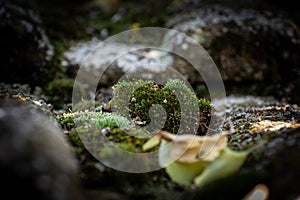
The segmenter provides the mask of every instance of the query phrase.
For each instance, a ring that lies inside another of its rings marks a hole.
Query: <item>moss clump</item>
[[[67,131],[67,136],[71,143],[75,145],[79,152],[82,152],[85,147],[81,141],[79,135],[82,134],[92,138],[97,138],[99,134],[104,134],[109,141],[113,142],[120,148],[127,151],[130,150],[130,152],[141,152],[142,146],[148,138],[146,134],[143,130],[132,128],[130,121],[123,117],[109,113],[101,112],[77,112],[73,113],[64,114],[59,117],[59,121],[62,127],[64,127]],[[143,138],[135,137],[136,136],[143,136]]]
[[[126,118],[116,115],[110,114],[112,113],[98,112],[90,112],[85,112],[66,113],[60,116],[58,120],[62,127],[69,131],[74,129],[78,130],[84,127],[85,128],[92,128],[102,130],[100,129],[111,128],[111,129],[116,128],[125,129],[130,127],[130,123]]]
[[[129,117],[139,125],[144,126],[150,124],[151,120],[162,120],[162,112],[158,112],[150,116],[150,111],[151,107],[158,104],[158,105],[162,106],[166,114],[166,121],[164,125],[163,130],[173,133],[187,133],[202,134],[206,132],[209,123],[210,113],[212,108],[208,99],[202,99],[198,100],[196,96],[185,83],[179,80],[173,80],[166,83],[165,86],[149,81],[140,80],[135,82],[126,82],[124,81],[120,82],[114,86],[114,97],[110,103],[117,113],[123,116],[127,116],[129,111]],[[198,111],[194,108],[199,108],[200,114]],[[200,128],[197,127],[201,124]]]

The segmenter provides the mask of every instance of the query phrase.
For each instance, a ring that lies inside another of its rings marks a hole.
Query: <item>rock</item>
[[[246,95],[250,91],[260,95],[263,94],[275,95],[281,97],[292,96],[297,90],[297,84],[300,79],[298,67],[300,63],[300,59],[298,53],[300,49],[300,32],[293,20],[268,11],[263,12],[258,10],[241,8],[235,9],[226,6],[218,5],[207,5],[205,4],[198,8],[190,10],[188,13],[177,14],[166,23],[167,27],[175,29],[188,35],[200,43],[208,52],[215,62],[219,69],[226,86],[227,92],[244,92]],[[195,71],[193,67],[179,59],[175,59],[173,67],[189,78],[191,84],[196,85],[203,82],[202,78]],[[181,42],[173,48],[184,48],[190,44]],[[292,99],[299,102],[295,94]]]
[[[78,168],[76,159],[71,149],[65,140],[62,130],[45,115],[33,108],[33,106],[25,102],[18,100],[11,99],[8,101],[0,101],[0,127],[1,131],[0,138],[0,173],[2,185],[2,195],[11,199],[23,198],[28,199],[55,200],[80,199],[80,190],[78,184]]]
[[[46,103],[47,98],[41,93],[41,88],[36,86],[32,93],[32,88],[27,84],[10,84],[0,83],[0,102],[9,104],[12,99],[17,103],[26,102],[30,108],[30,109],[48,116],[50,121],[54,123],[57,121],[53,117],[53,115],[55,111],[53,111],[53,105],[49,103]]]
[[[270,97],[264,97],[242,96],[238,97],[232,96],[226,97],[226,104],[227,102],[225,113],[228,119],[223,128],[228,129],[234,129],[234,133],[229,136],[229,147],[238,150],[246,149],[254,145],[264,142],[268,142],[276,138],[285,137],[287,132],[300,126],[300,106],[285,103],[281,103]],[[225,103],[221,100],[215,103],[215,107],[220,103]],[[215,113],[219,115],[224,113]]]
[[[39,14],[24,3],[15,3],[18,1],[0,1],[0,45],[3,50],[1,54],[1,72],[0,77],[1,81],[9,83],[28,83],[32,85],[41,85],[51,78],[53,77],[53,72],[49,65],[49,64],[53,57],[54,53],[54,49],[43,29],[41,20]]]

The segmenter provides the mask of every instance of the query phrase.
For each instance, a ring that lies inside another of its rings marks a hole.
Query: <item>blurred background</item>
[[[228,94],[239,94],[267,96],[273,96],[280,100],[296,103],[300,101],[298,93],[299,85],[299,26],[300,18],[295,1],[264,1],[248,0],[239,2],[227,0],[221,1],[189,0],[159,1],[154,0],[145,2],[129,0],[78,0],[74,1],[64,0],[45,1],[39,0],[15,0],[5,1],[1,0],[0,24],[1,44],[2,51],[1,56],[2,63],[1,68],[0,81],[4,83],[14,83],[29,84],[33,92],[36,86],[42,89],[45,98],[59,108],[70,101],[74,78],[83,59],[97,43],[110,36],[129,29],[150,26],[164,27],[181,31],[195,39],[209,52],[220,71]],[[194,77],[192,72],[187,63],[174,60],[173,67],[186,76],[198,94],[205,95],[205,86],[201,77]],[[104,88],[109,88],[115,83],[123,72],[121,64],[116,64],[107,73],[100,85]],[[106,57],[110,55],[120,47],[111,47],[107,52]],[[129,58],[127,65],[134,61]],[[103,57],[103,61],[99,65],[106,63]]]

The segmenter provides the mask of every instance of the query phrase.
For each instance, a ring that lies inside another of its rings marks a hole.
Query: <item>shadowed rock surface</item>
[[[284,97],[295,102],[299,101],[298,97],[294,95],[298,89],[299,75],[299,69],[300,34],[299,29],[295,22],[288,18],[266,10],[262,11],[245,8],[233,8],[221,5],[204,5],[194,8],[186,12],[182,11],[181,14],[176,14],[167,23],[167,27],[175,29],[188,35],[201,44],[209,53],[219,69],[225,84],[229,93],[244,92],[244,94],[273,95],[281,98]],[[203,81],[194,68],[187,63],[180,60],[175,60],[174,67],[187,76],[192,84],[198,84]],[[176,48],[187,48],[189,43],[179,42]]]
[[[2,195],[10,199],[23,198],[47,200],[71,200],[80,198],[79,193],[77,169],[78,171],[77,162],[71,149],[65,140],[61,129],[50,121],[49,118],[26,103],[15,100],[11,100],[8,102],[1,101],[0,114],[0,125],[1,129],[0,140],[0,175],[3,183],[1,187]]]
[[[48,66],[54,55],[54,48],[50,42],[42,26],[42,22],[38,12],[31,8],[25,3],[14,3],[14,1],[0,1],[0,45],[2,49],[0,58],[1,60],[1,69],[0,80],[9,83],[29,83],[33,85],[40,85],[47,82],[53,74],[53,70]]]

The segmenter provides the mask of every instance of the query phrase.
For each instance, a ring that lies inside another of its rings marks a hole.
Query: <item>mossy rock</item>
[[[121,190],[126,190],[141,186],[141,180],[135,180],[130,173],[120,172],[104,166],[97,158],[104,158],[112,156],[118,158],[119,154],[112,149],[107,147],[99,142],[99,135],[103,137],[103,135],[112,143],[117,147],[125,151],[136,153],[142,152],[142,145],[146,142],[147,138],[140,138],[132,136],[135,135],[147,134],[140,129],[135,129],[127,119],[123,117],[109,113],[101,112],[88,111],[84,112],[66,113],[58,117],[59,122],[64,129],[68,139],[75,148],[77,157],[80,161],[80,170],[82,184],[94,187],[98,186],[102,188],[111,188],[114,183],[118,181]],[[145,182],[148,180],[154,181],[151,178],[152,174],[141,174],[134,177],[141,179]],[[91,146],[86,147],[86,142],[94,142],[97,148],[100,146],[104,148],[91,149]],[[85,141],[87,137],[81,137],[86,134],[91,141]]]
[[[77,149],[79,154],[84,151],[85,147],[81,139],[85,139],[87,135],[88,136],[95,139],[100,136],[99,134],[106,136],[108,140],[112,142],[120,148],[126,151],[135,152],[142,152],[142,146],[147,139],[143,138],[134,137],[134,135],[143,135],[147,138],[146,132],[135,128],[131,126],[130,121],[123,117],[109,113],[101,112],[76,112],[74,113],[64,114],[59,117],[59,121],[62,127],[67,130],[67,137]]]
[[[141,125],[134,124],[136,117],[128,119],[119,113],[115,112],[111,113],[100,111],[95,111],[92,107],[97,102],[92,102],[91,107],[72,113],[64,114],[59,117],[59,122],[66,131],[67,137],[75,147],[77,151],[77,156],[81,164],[81,175],[83,183],[95,187],[104,187],[110,190],[113,184],[117,181],[120,185],[120,190],[128,197],[149,197],[159,199],[161,195],[165,197],[168,196],[168,188],[174,190],[179,186],[169,180],[163,169],[152,173],[134,175],[123,172],[119,172],[110,168],[104,166],[97,158],[113,157],[119,160],[124,160],[113,148],[108,148],[104,145],[102,146],[99,138],[104,136],[115,146],[125,151],[136,153],[143,153],[142,147],[151,135],[143,129]],[[182,82],[177,80],[172,82],[168,82],[165,86],[154,83],[150,81],[126,82],[115,84],[115,92],[112,101],[108,103],[113,106],[116,99],[120,98],[124,99],[121,94],[116,94],[116,88],[125,91],[120,88],[130,85],[142,85],[146,87],[140,87],[131,94],[135,95],[137,105],[132,104],[127,107],[133,110],[132,114],[137,113],[142,117],[140,121],[146,119],[145,113],[149,115],[148,110],[141,110],[138,108],[149,108],[153,104],[162,104],[162,107],[170,113],[173,120],[177,117],[183,117],[180,114],[176,116],[176,108],[180,110],[180,105],[179,101],[188,102],[194,99],[198,108],[202,111],[199,117],[196,122],[204,118],[204,116],[209,115],[212,108],[210,101],[202,98],[199,102],[196,97],[188,87]],[[173,91],[178,88],[177,92],[190,95],[182,95],[179,100]],[[86,142],[93,144],[91,148],[98,147],[98,150],[93,148],[91,152],[90,146],[85,146]],[[89,135],[89,142],[81,135]],[[140,192],[134,193],[137,188],[144,189]],[[149,91],[148,95],[153,98],[149,100],[145,93]],[[167,125],[175,130],[177,129],[172,127],[172,121]],[[163,101],[168,97],[167,102]],[[129,96],[130,100],[134,96]],[[99,144],[101,147],[99,151]],[[154,151],[158,149],[151,149]]]

